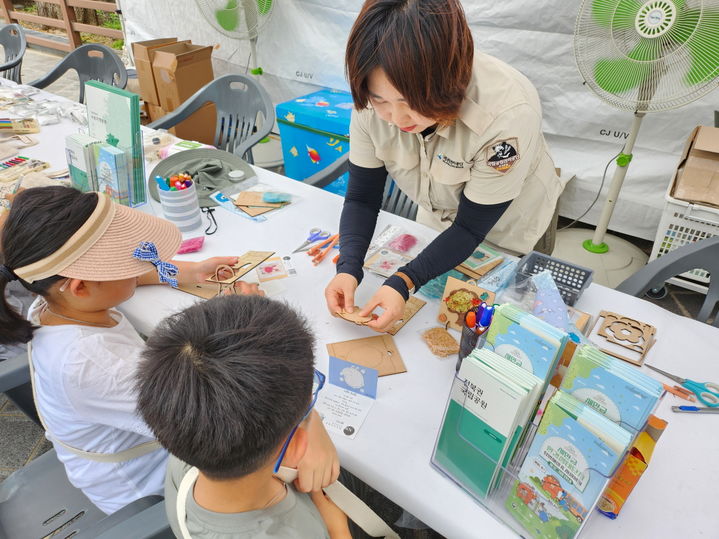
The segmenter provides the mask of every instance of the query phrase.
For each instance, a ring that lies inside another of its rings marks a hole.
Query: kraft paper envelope
[[[406,368],[392,337],[388,335],[377,336],[327,344],[327,348],[329,355],[360,365],[378,370],[379,376],[383,376],[406,372]]]

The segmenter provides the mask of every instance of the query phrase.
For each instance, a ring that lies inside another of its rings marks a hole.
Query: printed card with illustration
[[[401,267],[409,263],[412,259],[406,256],[387,249],[381,249],[365,261],[364,267],[370,271],[384,277],[388,277],[394,274]]]
[[[439,322],[443,324],[448,324],[450,328],[460,331],[464,322],[464,317],[466,312],[484,302],[489,305],[494,303],[495,294],[474,285],[472,285],[450,276],[447,281],[443,295],[443,299],[440,304],[440,312],[438,318]]]
[[[330,356],[328,382],[319,394],[315,408],[321,416],[326,429],[350,439],[354,439],[370,410],[377,395],[378,372],[374,369]]]
[[[282,260],[280,257],[271,257],[257,266],[256,270],[259,282],[264,282],[287,277],[288,273]]]

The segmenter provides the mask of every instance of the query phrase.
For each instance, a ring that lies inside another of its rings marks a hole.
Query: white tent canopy
[[[494,2],[463,0],[477,48],[501,59],[523,72],[537,86],[544,108],[544,128],[556,165],[576,177],[568,186],[560,204],[560,214],[570,217],[580,216],[594,199],[607,161],[619,152],[629,130],[631,115],[613,108],[599,100],[583,83],[575,64],[572,48],[572,31],[580,2],[521,0]],[[263,82],[276,103],[310,92],[320,86],[347,89],[343,68],[344,49],[348,33],[362,3],[358,0],[274,0],[274,11],[258,40],[258,64],[264,69]],[[695,125],[713,125],[714,110],[719,109],[719,93],[715,92],[679,110],[649,115],[645,120],[636,146],[632,163],[609,229],[653,240],[664,202],[663,198],[685,140]],[[195,1],[173,2],[166,0],[123,0],[122,7],[128,42],[171,36],[217,46],[214,56],[217,74],[244,71],[250,51],[248,43],[230,39],[213,29],[202,16]],[[595,223],[602,205],[602,198],[583,221]],[[613,172],[610,167],[605,190]]]

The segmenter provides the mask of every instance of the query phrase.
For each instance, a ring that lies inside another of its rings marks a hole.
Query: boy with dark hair
[[[220,296],[195,305],[164,320],[148,340],[138,374],[138,409],[160,442],[171,454],[168,464],[165,487],[167,514],[174,533],[180,538],[350,537],[346,516],[320,492],[311,496],[297,492],[274,475],[280,466],[296,467],[307,447],[307,434],[303,425],[311,411],[325,377],[314,369],[314,338],[304,319],[285,304],[264,297]]]

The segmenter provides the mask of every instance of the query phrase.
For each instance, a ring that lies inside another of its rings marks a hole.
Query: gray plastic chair
[[[154,129],[169,129],[186,119],[207,103],[214,103],[217,113],[216,131],[214,142],[215,147],[235,154],[254,164],[251,148],[269,134],[275,122],[275,113],[272,102],[264,88],[253,77],[237,74],[217,78],[200,89],[175,110],[147,126]]]
[[[0,28],[0,45],[4,47],[5,61],[0,67],[0,76],[13,81],[19,84],[21,83],[21,67],[27,44],[23,28],[18,24],[8,24]]]
[[[410,199],[397,185],[389,175],[388,180],[385,185],[381,209],[402,217],[412,220],[416,220],[418,208],[417,204]],[[328,185],[349,170],[349,153],[345,153],[331,164],[302,181],[315,187],[322,188]]]
[[[45,88],[57,80],[69,70],[75,70],[79,76],[80,86],[79,102],[84,103],[85,83],[90,80],[96,80],[122,89],[126,88],[128,77],[126,69],[115,52],[107,46],[96,44],[84,44],[68,54],[46,75],[28,84],[37,88]]]
[[[677,248],[651,262],[621,283],[616,289],[620,291],[634,296],[641,297],[650,290],[661,288],[667,280],[690,270],[697,269],[704,269],[710,273],[710,281],[705,300],[697,317],[698,321],[707,322],[719,300],[719,235]],[[714,318],[713,325],[719,328],[719,314]]]
[[[0,484],[0,539],[37,539],[43,537],[65,538],[76,537],[77,533],[83,531],[86,537],[97,537],[103,532],[121,524],[126,520],[157,504],[163,499],[159,496],[149,496],[135,501],[109,516],[93,505],[81,491],[70,484],[67,478],[63,464],[57,459],[55,451],[51,450],[12,474]],[[146,537],[141,534],[126,535],[125,537],[141,538]]]
[[[0,354],[0,393],[4,393],[14,404],[39,426],[41,425],[34,403],[30,381],[28,362],[26,354],[16,355],[8,358],[8,354]]]

